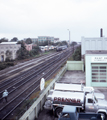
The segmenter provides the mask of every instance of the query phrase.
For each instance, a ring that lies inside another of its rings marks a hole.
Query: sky
[[[103,34],[106,38],[107,36],[107,0],[0,0],[0,39],[2,38],[6,38],[10,40],[14,37],[16,37],[20,40],[24,39],[25,38],[36,38],[39,36],[52,36],[61,40],[69,40],[69,30],[70,32],[70,41],[75,41],[79,42],[81,41],[81,37],[100,37],[100,31],[101,27],[103,30]]]

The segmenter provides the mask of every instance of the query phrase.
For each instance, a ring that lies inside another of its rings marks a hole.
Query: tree
[[[18,40],[17,36],[16,38],[15,36],[12,40],[11,38],[11,42],[17,42]]]
[[[8,42],[8,39],[4,38],[1,38],[0,40],[0,44],[2,42]]]
[[[6,61],[10,61],[12,58],[12,52],[8,50],[7,50],[5,54],[6,54]]]
[[[73,46],[77,45],[77,42],[73,41],[71,44],[71,46]]]
[[[49,45],[47,44],[49,43],[47,39],[46,41],[37,43],[40,45],[38,46],[44,46]]]
[[[29,52],[30,56],[34,56],[40,54],[38,53],[42,51],[41,50],[38,46],[34,46],[32,50]]]
[[[18,60],[23,59],[30,57],[29,56],[29,51],[27,51],[25,46],[24,45],[23,41],[19,41],[18,44],[21,44],[21,48],[17,51],[17,59],[20,59]]]
[[[60,46],[61,42],[57,42],[56,41],[55,46]]]
[[[73,59],[77,61],[81,60],[81,46],[79,46],[75,51],[73,54]]]
[[[62,45],[67,45],[68,47],[68,43],[66,41],[62,41]]]
[[[31,38],[27,38],[25,42],[27,44],[32,44],[32,39]]]

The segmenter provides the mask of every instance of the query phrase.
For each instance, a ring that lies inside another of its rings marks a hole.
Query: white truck
[[[105,95],[101,93],[94,92],[94,88],[92,87],[87,87],[82,84],[74,84],[60,83],[55,83],[54,88],[55,89],[50,90],[50,93],[49,94],[53,93],[53,91],[63,91],[68,92],[69,91],[73,91],[78,92],[76,91],[80,92],[84,92],[85,94],[90,93],[94,93],[94,95],[95,95],[97,99],[105,99]]]
[[[77,84],[78,88],[77,89],[75,84],[75,90],[71,89],[70,91],[69,87],[65,88],[63,84],[63,88],[58,90],[59,89],[54,88],[54,90],[51,90],[49,96],[48,94],[47,99],[44,106],[45,109],[53,110],[53,112],[54,112],[56,116],[60,116],[59,115],[61,112],[64,106],[69,105],[75,106],[80,109],[81,112],[90,113],[101,113],[104,117],[106,120],[107,108],[107,102],[104,98],[104,95],[103,98],[102,100],[101,97],[102,94],[99,93],[99,95],[98,94],[97,92],[97,98],[96,97],[94,92],[93,91],[93,90],[89,92],[88,90],[86,91],[84,91],[84,87],[82,86],[83,87],[82,90],[79,90],[79,86]],[[99,96],[101,96],[99,98],[98,96]],[[73,86],[72,84],[71,86]],[[64,90],[65,89],[67,90]]]

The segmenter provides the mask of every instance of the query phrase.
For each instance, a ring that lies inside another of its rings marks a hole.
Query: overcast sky
[[[39,36],[51,36],[60,38],[60,40],[68,40],[69,38],[69,32],[67,29],[71,30],[70,31],[70,35],[71,41],[77,41],[77,42],[81,41],[81,36],[88,37],[100,37],[100,28],[103,28],[103,34],[106,38],[107,36],[107,0],[0,0],[0,39],[4,37],[9,39],[9,40],[13,38],[13,37],[17,37],[19,40],[22,39],[30,37],[31,38],[36,38]]]

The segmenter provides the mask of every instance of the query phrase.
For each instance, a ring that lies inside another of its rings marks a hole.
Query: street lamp
[[[70,44],[70,31],[71,30],[67,29],[69,32],[69,46]]]

